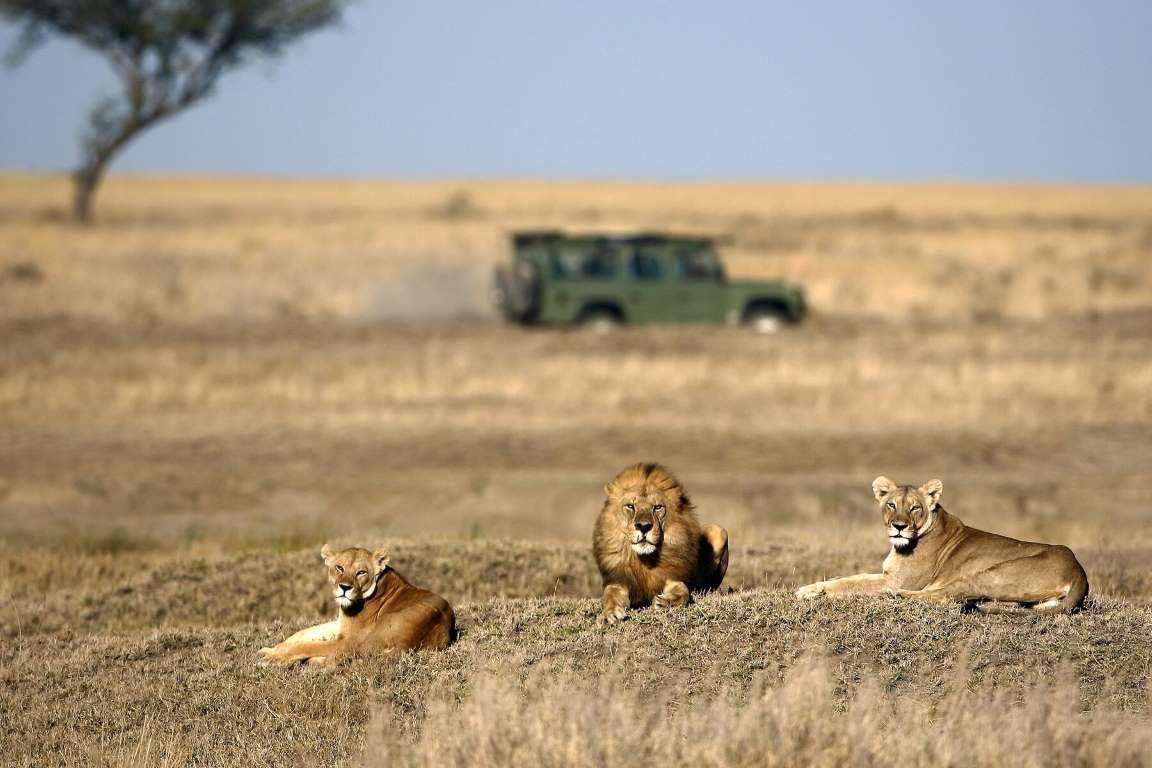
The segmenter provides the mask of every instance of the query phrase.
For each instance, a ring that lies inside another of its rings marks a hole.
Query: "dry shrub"
[[[954,766],[1017,765],[1037,768],[1152,765],[1152,730],[1146,717],[1103,707],[1081,712],[1079,687],[1069,675],[1017,693],[968,689],[966,679],[957,680],[950,691],[935,702],[898,691],[886,691],[877,679],[866,679],[847,700],[836,690],[836,676],[827,661],[808,659],[794,666],[781,686],[756,683],[745,695],[730,692],[684,700],[682,687],[662,681],[654,691],[647,677],[615,673],[596,680],[565,674],[549,677],[537,673],[521,684],[513,672],[476,679],[471,694],[458,703],[446,696],[429,703],[418,737],[410,736],[411,722],[402,725],[385,709],[371,723],[363,764],[402,766],[603,766],[607,765],[782,766],[900,765],[904,768]]]

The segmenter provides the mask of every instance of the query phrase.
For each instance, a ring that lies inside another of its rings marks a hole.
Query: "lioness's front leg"
[[[332,640],[337,638],[339,634],[339,620],[334,620],[322,624],[313,626],[297,632],[286,639],[281,643],[293,643],[328,640]]]
[[[878,594],[886,590],[886,577],[882,574],[859,574],[815,583],[799,587],[795,593],[797,597],[808,599],[814,598],[824,594],[831,596],[850,594]]]
[[[260,649],[259,654],[262,658],[262,664],[286,666],[302,663],[320,663],[326,665],[333,664],[342,644],[336,640],[291,643],[285,642],[273,647]],[[311,661],[318,658],[317,662]]]
[[[670,580],[666,583],[662,592],[653,598],[653,604],[658,607],[663,608],[670,608],[683,606],[688,604],[690,598],[690,594],[687,586],[683,582]]]
[[[609,584],[604,587],[602,606],[601,623],[608,625],[616,624],[625,618],[630,605],[629,591],[625,586],[618,584]]]

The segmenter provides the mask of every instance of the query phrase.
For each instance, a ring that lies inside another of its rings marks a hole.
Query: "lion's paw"
[[[663,593],[656,595],[653,599],[653,604],[657,607],[663,609],[667,609],[679,607],[687,605],[688,601],[687,597],[678,593],[668,594]]]
[[[624,620],[627,615],[627,607],[620,605],[609,608],[605,608],[602,612],[600,618],[600,623],[605,626],[612,626]]]
[[[817,583],[806,585],[799,588],[795,591],[795,595],[799,598],[804,599],[814,599],[821,596],[826,592],[822,581]]]

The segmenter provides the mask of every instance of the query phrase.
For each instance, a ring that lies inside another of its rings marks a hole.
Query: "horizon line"
[[[1080,187],[1130,189],[1152,189],[1152,181],[1021,179],[962,177],[865,178],[855,177],[737,177],[727,176],[705,177],[690,176],[680,177],[487,175],[372,176],[368,175],[217,171],[125,171],[108,171],[104,181],[117,179],[185,181],[227,180],[232,181],[339,183],[358,184],[555,184],[560,185],[599,184],[625,186],[881,186],[926,187]],[[0,168],[0,178],[32,177],[70,180],[72,170]]]

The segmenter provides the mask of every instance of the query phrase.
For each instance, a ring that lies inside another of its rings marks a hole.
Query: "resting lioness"
[[[448,601],[432,592],[415,587],[389,566],[386,551],[355,548],[336,550],[325,544],[321,552],[340,613],[336,620],[300,631],[273,647],[262,648],[259,652],[264,663],[284,665],[300,663],[331,665],[340,657],[348,655],[396,652],[413,649],[443,649],[451,643],[455,635],[455,615]]]
[[[635,464],[620,472],[605,488],[606,498],[594,530],[593,550],[604,584],[600,622],[611,625],[625,618],[629,608],[653,604],[662,608],[682,606],[689,602],[691,592],[717,589],[725,576],[729,555],[727,531],[716,525],[701,526],[693,506],[679,481],[665,468],[658,464]]]
[[[1008,602],[1046,612],[1072,612],[1080,607],[1088,592],[1087,576],[1072,551],[1065,546],[1026,542],[968,527],[937,504],[943,488],[940,480],[932,480],[920,487],[900,486],[882,475],[873,482],[873,491],[883,515],[892,547],[880,574],[863,574],[814,583],[797,589],[797,595],[808,599],[823,594],[833,595],[888,592],[907,598],[943,602],[960,602],[972,607],[987,602]]]

